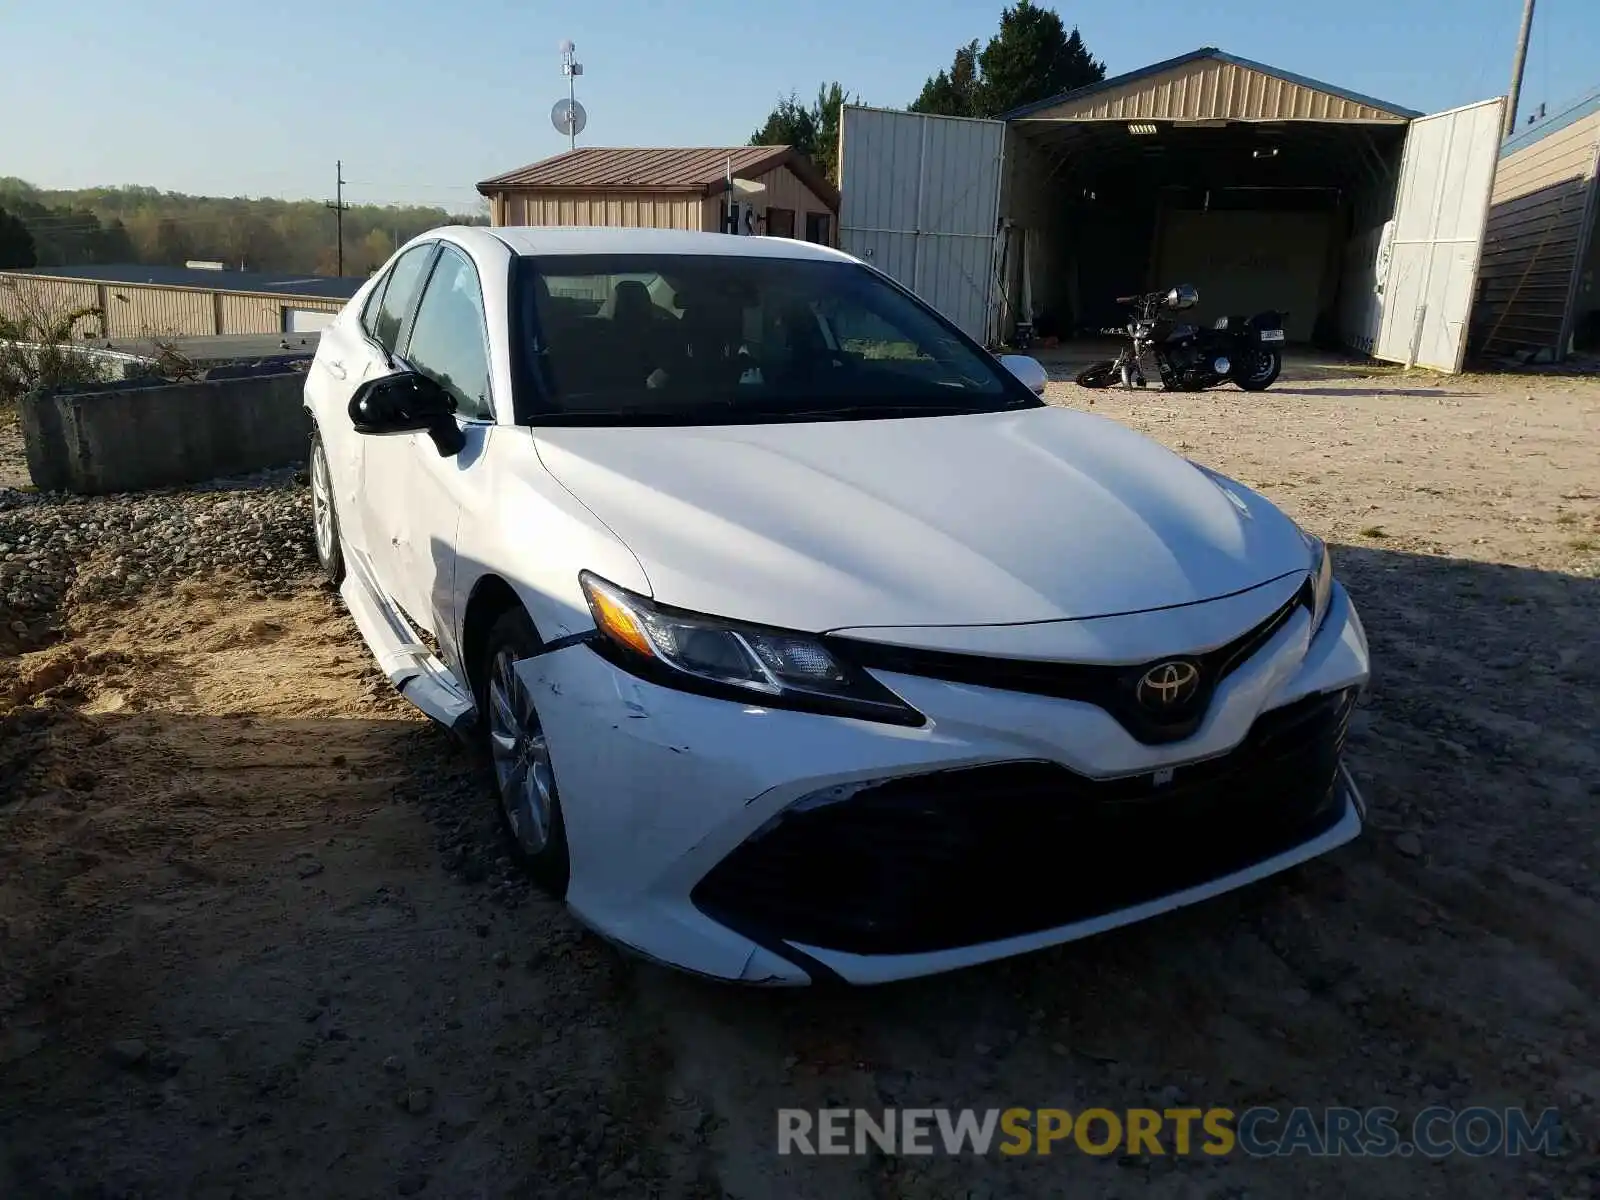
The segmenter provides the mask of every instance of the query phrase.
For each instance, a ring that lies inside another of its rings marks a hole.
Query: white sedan
[[[505,822],[534,877],[595,931],[644,955],[709,977],[754,983],[877,982],[938,972],[1066,942],[1213,896],[1308,860],[1358,836],[1365,808],[1340,759],[1350,712],[1370,673],[1365,633],[1324,547],[1259,495],[1109,420],[1043,404],[1044,371],[1030,359],[995,359],[895,282],[845,254],[796,241],[650,229],[441,228],[406,245],[325,330],[306,385],[317,552],[390,680],[426,714],[486,745]]]

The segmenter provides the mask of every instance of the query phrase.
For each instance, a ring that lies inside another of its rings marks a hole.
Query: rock
[[[601,1180],[600,1186],[603,1191],[615,1193],[627,1190],[630,1183],[629,1176],[621,1168],[610,1172]]]
[[[1408,831],[1401,833],[1395,837],[1394,842],[1395,849],[1401,854],[1410,858],[1420,858],[1423,853],[1423,846],[1417,834]]]
[[[296,872],[299,878],[305,879],[320,875],[325,870],[324,866],[319,860],[310,859],[300,863]]]
[[[433,1092],[431,1088],[425,1087],[416,1087],[403,1090],[397,1098],[397,1104],[404,1111],[414,1115],[424,1115],[433,1107]]]
[[[1302,988],[1294,987],[1286,989],[1280,994],[1280,998],[1283,1002],[1291,1007],[1301,1007],[1311,1000],[1309,992]]]
[[[116,1065],[126,1068],[142,1065],[148,1060],[150,1053],[147,1043],[137,1038],[130,1038],[112,1042],[108,1047],[108,1056]]]
[[[397,1183],[397,1190],[400,1195],[411,1196],[422,1192],[429,1182],[429,1176],[420,1172],[413,1172],[401,1176]]]
[[[496,968],[503,970],[508,969],[511,965],[511,959],[509,954],[503,950],[499,950],[494,953],[493,958],[493,963]]]
[[[405,1070],[404,1064],[398,1056],[394,1055],[389,1055],[383,1061],[382,1066],[385,1071],[391,1074],[403,1074]]]

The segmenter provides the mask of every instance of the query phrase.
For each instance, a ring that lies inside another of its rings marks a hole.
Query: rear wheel
[[[514,667],[519,660],[536,655],[542,646],[530,618],[520,605],[504,611],[491,626],[478,676],[481,681],[480,710],[502,819],[530,876],[555,898],[564,898],[568,886],[570,867],[564,823],[547,737],[536,704]]]
[[[1278,379],[1282,364],[1281,353],[1276,349],[1258,348],[1241,353],[1233,371],[1234,382],[1243,390],[1253,392],[1265,391]]]
[[[334,492],[325,449],[319,432],[313,432],[309,455],[308,473],[311,491],[314,540],[319,565],[330,582],[336,587],[341,583],[345,572],[340,531]]]
[[[1117,363],[1111,360],[1104,360],[1091,365],[1076,375],[1076,381],[1079,386],[1094,389],[1108,389],[1121,381]]]

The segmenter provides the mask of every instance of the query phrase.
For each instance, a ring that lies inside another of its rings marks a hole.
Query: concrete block
[[[297,371],[283,374],[176,384],[141,379],[33,393],[22,400],[21,417],[25,454],[36,487],[90,495],[178,486],[286,465],[305,460],[311,427],[301,401],[305,375]]]

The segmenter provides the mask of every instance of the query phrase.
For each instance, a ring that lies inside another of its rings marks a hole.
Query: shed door
[[[979,343],[987,342],[998,293],[994,276],[1004,122],[935,116],[846,105],[842,111],[840,141],[840,248],[877,268],[917,294]]]
[[[1374,353],[1377,358],[1454,373],[1461,369],[1502,131],[1503,97],[1413,120],[1408,129],[1398,185],[1387,273],[1377,281],[1383,297],[1381,325]]]
[[[339,314],[300,308],[284,307],[283,312],[283,328],[286,333],[304,333],[319,332],[331,324]]]

